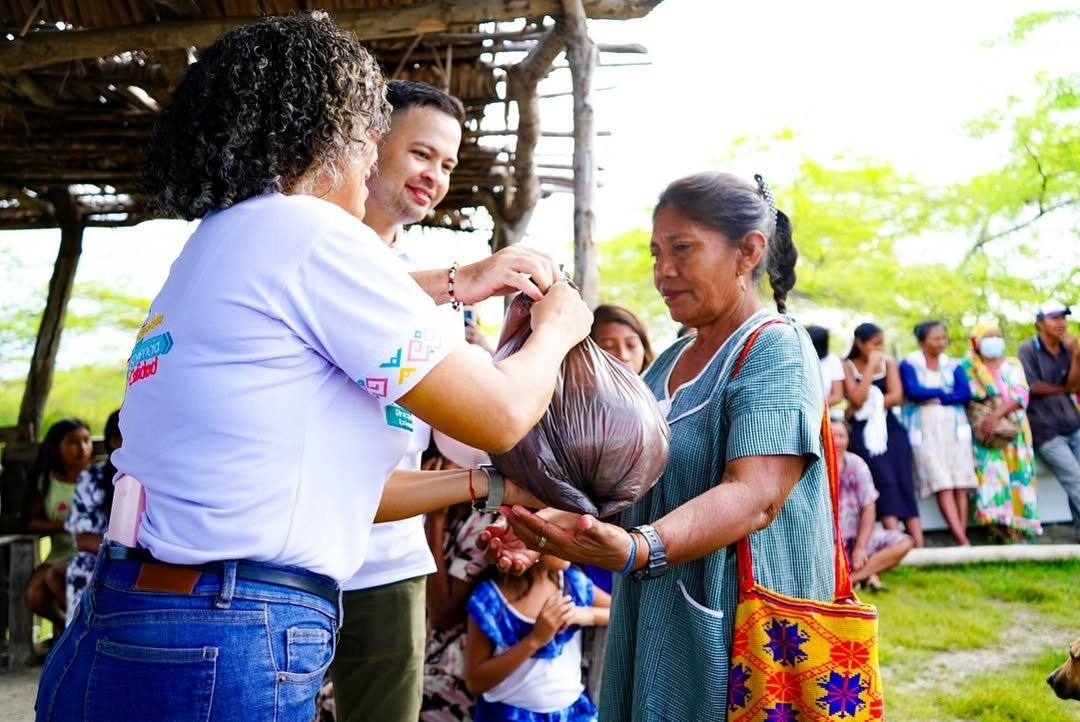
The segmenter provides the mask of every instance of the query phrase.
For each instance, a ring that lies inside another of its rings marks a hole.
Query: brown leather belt
[[[191,594],[201,574],[211,574],[221,577],[225,576],[225,562],[214,562],[197,565],[178,565],[156,560],[148,550],[111,544],[104,548],[105,558],[110,560],[136,562],[142,564],[135,587],[141,590]],[[236,579],[270,584],[304,592],[320,597],[337,607],[339,600],[339,590],[336,584],[327,577],[315,576],[291,571],[287,569],[240,560],[236,562]]]

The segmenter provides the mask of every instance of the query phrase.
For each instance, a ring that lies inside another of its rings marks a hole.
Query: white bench
[[[1036,469],[1038,510],[1040,521],[1044,524],[1070,522],[1071,518],[1067,495],[1052,471],[1036,456]],[[919,510],[924,530],[931,531],[947,531],[948,527],[941,514],[934,495],[919,499]]]

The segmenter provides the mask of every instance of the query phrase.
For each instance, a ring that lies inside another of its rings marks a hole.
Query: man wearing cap
[[[1080,415],[1074,394],[1080,393],[1080,344],[1075,336],[1067,332],[1066,316],[1071,315],[1070,307],[1051,299],[1037,309],[1035,325],[1038,331],[1036,336],[1020,345],[1018,353],[1029,383],[1031,396],[1028,411],[1036,451],[1055,474],[1068,496],[1075,537],[1080,541]]]

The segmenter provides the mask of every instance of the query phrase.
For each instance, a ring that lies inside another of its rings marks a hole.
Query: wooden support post
[[[41,321],[20,410],[18,421],[19,426],[30,425],[36,434],[40,432],[45,404],[50,389],[66,311],[81,253],[84,224],[74,197],[67,188],[50,189],[48,197],[53,206],[56,219],[61,229],[61,242],[49,288],[47,303]]]
[[[519,242],[524,236],[536,204],[541,196],[541,184],[535,166],[535,148],[541,134],[537,88],[539,83],[546,75],[556,57],[563,51],[565,44],[560,28],[556,26],[548,30],[525,59],[507,71],[506,88],[507,100],[516,103],[518,117],[516,145],[514,149],[511,172],[506,174],[502,192],[488,197],[484,200],[495,221],[495,231],[491,248],[496,251]]]
[[[592,103],[592,77],[598,61],[598,50],[588,34],[585,11],[581,0],[563,0],[564,15],[558,22],[562,25],[567,48],[566,53],[572,79],[574,134],[573,168],[574,176],[574,268],[575,280],[590,307],[596,307],[599,297],[597,261],[594,247],[593,232],[595,224],[593,202],[596,186],[594,144],[594,115]]]
[[[0,627],[0,636],[7,630],[7,643],[2,656],[5,667],[10,670],[18,669],[25,665],[33,654],[33,616],[25,603],[23,594],[38,560],[37,549],[38,537],[26,535],[0,537],[0,595],[0,604],[4,605],[4,625]]]

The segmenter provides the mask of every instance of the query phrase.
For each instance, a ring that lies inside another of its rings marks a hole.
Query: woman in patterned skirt
[[[979,324],[972,331],[972,348],[962,362],[962,368],[970,384],[973,399],[977,401],[992,397],[1000,397],[1006,400],[983,424],[991,430],[1000,416],[1011,414],[1018,423],[1020,432],[1014,440],[1002,448],[989,448],[975,441],[974,449],[978,482],[975,513],[977,521],[1012,539],[1032,537],[1042,533],[1037,510],[1036,483],[1031,431],[1026,412],[1029,396],[1028,384],[1023,367],[1018,359],[1005,356],[1005,341],[998,327]]]

